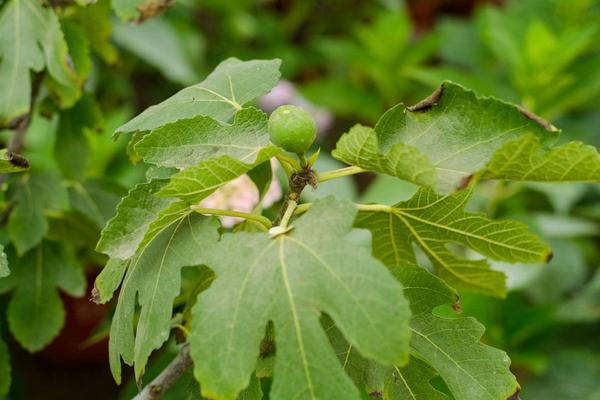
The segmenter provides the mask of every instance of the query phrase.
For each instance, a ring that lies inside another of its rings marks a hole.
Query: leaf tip
[[[505,400],[519,400],[520,390],[521,390],[520,387],[517,387],[516,391]]]
[[[444,84],[441,84],[432,94],[423,100],[412,106],[407,107],[407,110],[411,112],[420,112],[427,111],[437,104],[441,98],[443,94],[444,90]]]
[[[453,303],[451,307],[452,307],[453,311],[458,314],[462,313],[462,308],[458,299],[457,297],[457,300]]]
[[[98,305],[102,304],[101,297],[98,289],[94,283],[94,286],[91,292],[90,301]]]
[[[462,190],[468,187],[473,180],[474,176],[474,174],[470,174],[461,178],[461,179],[457,187],[457,190]]]

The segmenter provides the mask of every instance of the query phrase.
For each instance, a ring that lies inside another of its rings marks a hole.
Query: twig
[[[34,106],[38,96],[43,78],[43,74],[35,74],[32,80],[32,88],[30,100],[30,106],[29,111],[11,124],[11,128],[15,130],[7,149],[11,153],[20,153],[23,148],[26,134],[30,125],[32,117]],[[0,186],[6,181],[8,174],[0,174]]]
[[[32,80],[32,88],[30,100],[30,107],[28,112],[16,121],[15,132],[7,149],[12,152],[18,153],[23,149],[25,136],[31,122],[34,106],[37,99],[43,78],[43,74],[35,74]]]
[[[156,378],[147,385],[144,388],[133,400],[148,400],[159,399],[183,374],[187,369],[191,367],[193,363],[191,358],[189,345],[185,344],[181,349],[177,356],[171,362]]]
[[[273,222],[273,226],[279,226],[279,225],[286,214],[289,204],[293,204],[293,209],[297,206],[300,200],[300,196],[305,186],[309,185],[316,189],[318,182],[315,172],[309,166],[293,173],[289,179],[289,190],[286,199],[282,205],[281,209],[280,209],[278,218]],[[293,210],[288,217],[289,218],[293,214]],[[286,221],[286,223],[290,221]]]

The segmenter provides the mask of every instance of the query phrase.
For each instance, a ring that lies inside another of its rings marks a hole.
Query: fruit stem
[[[334,179],[342,177],[356,174],[360,173],[367,172],[367,171],[359,167],[353,166],[349,166],[351,167],[347,167],[339,169],[328,171],[323,172],[318,175],[318,181],[323,182]]]
[[[303,169],[307,167],[308,166],[308,162],[306,158],[305,153],[301,153],[303,154],[299,154],[298,156],[300,160],[300,164]]]
[[[261,215],[252,214],[238,211],[217,209],[210,208],[192,207],[192,210],[196,212],[201,214],[205,214],[236,217],[243,218],[251,222],[257,223],[266,230],[270,229],[272,225],[271,221],[267,218]]]

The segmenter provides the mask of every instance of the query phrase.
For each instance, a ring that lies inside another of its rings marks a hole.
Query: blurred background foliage
[[[13,381],[9,399],[128,398],[136,391],[134,381],[118,389],[108,373],[106,342],[111,310],[88,303],[90,284],[106,260],[93,251],[100,231],[126,189],[146,178],[144,167],[131,164],[127,156],[127,137],[111,140],[114,129],[145,108],[202,79],[222,58],[282,58],[283,77],[292,84],[269,101],[277,103],[301,96],[327,115],[316,144],[329,151],[343,131],[356,122],[372,125],[386,109],[400,102],[412,104],[426,96],[446,78],[479,92],[523,105],[563,129],[563,140],[580,140],[600,146],[600,3],[596,0],[457,1],[445,0],[410,1],[386,0],[181,0],[161,14],[137,24],[117,19],[107,0],[92,3],[51,2],[57,13],[77,72],[86,79],[82,95],[73,105],[58,104],[50,81],[41,89],[23,149],[32,166],[30,174],[12,176],[3,200],[1,241],[6,247],[12,271],[26,264],[36,239],[59,244],[62,255],[77,266],[73,284],[57,281],[67,322],[55,321],[58,335],[48,346],[28,347],[34,354],[23,351],[5,324],[1,331],[11,351]],[[483,182],[469,207],[495,217],[521,219],[555,248],[555,257],[549,265],[494,265],[507,274],[510,293],[503,301],[461,292],[462,314],[474,316],[487,327],[484,341],[508,352],[522,387],[522,399],[600,400],[600,187],[591,185],[559,185]],[[397,202],[410,196],[416,188],[395,178],[363,176],[325,183],[319,194],[336,194],[365,202]],[[7,292],[18,284],[14,278],[0,279],[0,314],[5,315],[20,306]],[[195,383],[188,375],[165,398],[186,399]],[[151,364],[148,381],[173,354],[168,347]],[[19,214],[33,212],[40,226],[19,226]],[[336,168],[337,161],[324,158],[318,168]],[[185,285],[181,298],[185,300],[194,289]],[[3,142],[10,142],[9,129],[0,133]],[[23,206],[24,195],[34,193]],[[15,289],[27,297],[27,288]]]

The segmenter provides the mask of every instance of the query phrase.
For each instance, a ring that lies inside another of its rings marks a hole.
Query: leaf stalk
[[[355,203],[356,208],[360,211],[375,211],[380,212],[393,213],[394,211],[392,207],[387,205],[379,204],[359,204]],[[294,213],[297,215],[304,213],[312,207],[313,203],[304,203],[297,206]]]
[[[334,179],[342,177],[356,174],[360,173],[367,172],[366,170],[356,166],[352,166],[328,171],[318,174],[318,181],[323,182]]]
[[[229,216],[243,218],[249,221],[258,223],[261,226],[266,230],[271,229],[272,225],[271,221],[267,218],[261,215],[252,214],[239,211],[208,208],[194,207],[193,206],[192,210],[201,214],[207,214],[221,216]]]

